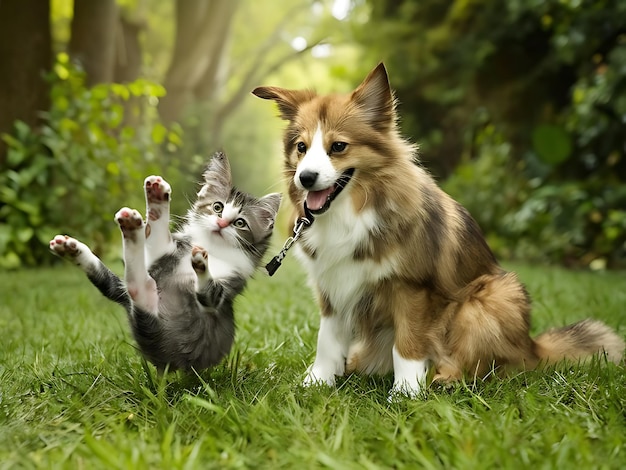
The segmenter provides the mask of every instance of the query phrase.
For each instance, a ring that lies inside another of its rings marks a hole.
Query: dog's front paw
[[[424,392],[422,388],[419,383],[410,384],[405,381],[400,382],[395,382],[389,394],[388,399],[390,403],[396,402],[406,398],[411,399],[416,399],[424,397]]]
[[[308,370],[302,384],[303,386],[308,387],[318,385],[327,385],[331,387],[335,385],[335,376],[334,371],[325,371],[322,367],[311,366]]]
[[[138,211],[125,207],[124,207],[115,214],[115,220],[118,224],[124,237],[128,239],[133,239],[138,230],[143,229],[144,224],[142,217]]]

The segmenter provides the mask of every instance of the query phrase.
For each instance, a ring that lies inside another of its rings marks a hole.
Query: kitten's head
[[[232,186],[231,173],[229,161],[224,153],[220,152],[214,155],[208,167],[204,173],[204,183],[197,195],[197,199],[190,212],[190,220],[199,224],[206,232],[212,248],[229,247],[242,249],[254,262],[257,267],[268,247],[281,200],[281,193],[275,193],[269,194],[259,199]]]

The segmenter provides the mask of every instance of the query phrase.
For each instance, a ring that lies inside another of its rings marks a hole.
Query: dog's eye
[[[233,225],[237,228],[245,228],[247,225],[246,221],[240,217],[233,222]]]
[[[224,207],[222,203],[220,202],[214,202],[212,206],[213,211],[218,214],[222,214],[220,213],[222,212]]]
[[[305,153],[307,149],[306,144],[303,142],[299,142],[296,144],[297,150],[300,153]]]
[[[343,152],[346,148],[348,144],[345,142],[333,142],[331,146],[331,152],[335,153],[339,153]]]

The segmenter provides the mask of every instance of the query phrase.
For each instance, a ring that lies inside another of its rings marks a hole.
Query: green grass
[[[299,385],[306,367],[313,360],[318,321],[317,310],[302,273],[291,257],[274,278],[259,275],[237,303],[238,333],[234,350],[224,364],[193,378],[179,373],[158,380],[152,367],[143,364],[133,345],[123,309],[101,297],[79,270],[66,264],[57,268],[0,273],[0,468],[429,468],[623,468],[626,458],[626,379],[623,365],[606,364],[601,358],[585,366],[524,373],[509,378],[428,389],[425,400],[386,402],[392,378],[353,376],[340,380],[337,389],[322,387],[304,389]],[[576,273],[548,267],[517,266],[534,299],[533,333],[590,316],[603,319],[623,335],[626,331],[626,276],[622,273]]]

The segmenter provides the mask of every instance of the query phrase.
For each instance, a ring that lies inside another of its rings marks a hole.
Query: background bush
[[[59,232],[90,240],[96,253],[102,253],[105,244],[118,229],[113,220],[114,211],[125,205],[142,208],[144,204],[140,181],[149,174],[162,172],[167,166],[168,178],[175,180],[181,175],[173,159],[167,157],[181,145],[181,134],[177,128],[167,129],[156,119],[156,106],[164,91],[161,86],[143,79],[126,84],[102,84],[86,88],[83,73],[70,64],[66,54],[60,54],[53,71],[48,78],[52,84],[50,111],[44,115],[44,124],[36,131],[22,122],[16,122],[14,134],[2,136],[8,145],[7,165],[0,170],[0,267],[13,268],[22,265],[47,264],[55,260],[48,252],[48,240]]]
[[[43,126],[33,129],[19,121],[4,138],[10,148],[6,157],[0,142],[0,268],[50,261],[39,245],[57,231],[67,231],[95,242],[98,251],[116,231],[109,218],[120,205],[141,205],[140,180],[156,170],[187,192],[174,198],[175,213],[181,213],[210,154],[221,148],[231,156],[235,183],[256,194],[281,190],[281,134],[283,126],[271,105],[249,96],[250,89],[263,84],[328,91],[350,91],[382,59],[397,92],[403,134],[420,145],[422,162],[457,200],[467,205],[501,258],[513,257],[594,268],[626,268],[626,2],[619,0],[449,0],[368,0],[342,3],[331,0],[304,2],[286,10],[278,1],[228,3],[227,12],[205,2],[138,2],[107,1],[119,27],[108,26],[98,48],[87,50],[79,32],[87,19],[101,26],[104,21],[92,2],[61,0],[50,3],[55,50],[68,50],[73,60],[86,66],[87,76],[69,66],[67,56],[61,55],[51,75],[52,109],[45,103],[34,109],[47,109]],[[14,66],[16,71],[0,77],[34,76],[24,71],[37,49],[28,39],[46,31],[27,29],[32,22],[22,21],[2,44],[0,66]],[[155,79],[86,87],[84,83],[129,82],[118,74],[119,59],[112,78],[100,78],[94,66],[110,44],[137,44],[133,75]],[[0,90],[33,90],[16,79]],[[0,108],[5,123],[14,123],[16,114]],[[5,31],[19,18],[3,14]],[[2,4],[23,12],[17,0],[5,0]],[[79,16],[77,5],[88,6],[92,16]],[[9,45],[33,46],[28,54]],[[38,125],[32,115],[24,121]]]
[[[450,178],[445,187],[474,213],[500,255],[522,257],[579,266],[626,267],[626,83],[626,3],[618,0],[492,0],[440,2],[436,0],[368,0],[369,17],[355,30],[369,63],[384,57],[398,94],[404,132],[420,144],[423,162],[440,179]]]

